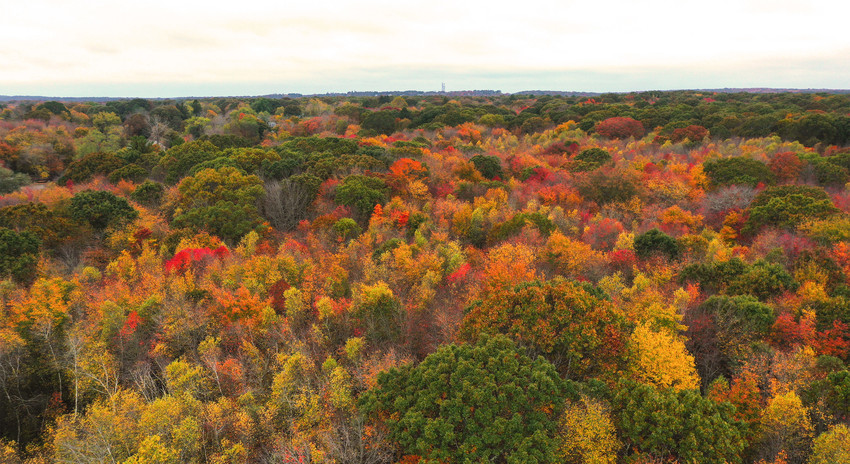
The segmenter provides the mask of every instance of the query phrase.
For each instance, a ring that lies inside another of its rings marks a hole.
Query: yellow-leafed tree
[[[670,387],[680,390],[697,388],[699,383],[699,377],[696,371],[693,357],[688,352],[681,338],[670,334],[666,331],[655,331],[647,324],[642,324],[636,327],[630,339],[629,346],[631,361],[630,368],[633,376],[639,381],[659,387]]]
[[[560,434],[558,457],[564,462],[590,464],[613,464],[617,462],[617,452],[622,444],[617,438],[616,431],[608,410],[601,404],[584,396],[580,401],[569,404],[566,408],[559,422]]]

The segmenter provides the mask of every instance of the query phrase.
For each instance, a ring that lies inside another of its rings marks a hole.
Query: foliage
[[[379,178],[359,175],[353,175],[344,179],[342,183],[337,187],[336,194],[336,201],[341,204],[354,208],[362,219],[370,216],[376,204],[384,204],[387,200],[387,190],[386,183]]]
[[[617,367],[618,359],[622,357],[629,328],[621,312],[602,296],[600,290],[561,278],[544,282],[536,281],[518,285],[512,288],[502,288],[489,293],[485,299],[474,302],[467,310],[460,331],[461,339],[474,340],[479,333],[503,334],[549,359],[566,377],[579,378],[609,373]]]
[[[753,233],[766,225],[779,228],[792,229],[802,222],[813,219],[824,219],[840,212],[821,189],[807,188],[784,188],[793,186],[781,186],[774,189],[767,189],[755,197],[749,208],[749,217],[743,231]]]
[[[725,261],[689,265],[681,270],[680,277],[683,281],[692,280],[698,282],[705,291],[713,293],[718,292],[733,295],[751,295],[761,300],[765,300],[773,296],[782,294],[784,291],[797,289],[798,284],[794,279],[781,265],[760,260],[749,266],[736,257]]]
[[[644,126],[641,122],[629,117],[622,117],[618,116],[603,120],[596,124],[595,131],[599,134],[605,137],[614,139],[629,138],[639,138],[643,136],[645,132]]]
[[[620,382],[613,400],[613,408],[622,440],[638,450],[660,458],[671,456],[683,462],[718,463],[741,462],[740,454],[746,445],[743,436],[745,426],[733,419],[734,407],[728,403],[716,403],[703,397],[695,390],[658,389],[651,386],[627,382]]]
[[[164,187],[159,183],[151,181],[145,181],[145,182],[137,186],[130,196],[135,201],[142,204],[152,206],[157,205],[163,197],[164,191]]]
[[[670,135],[670,140],[675,143],[679,142],[688,141],[692,144],[697,144],[703,141],[705,138],[709,136],[709,131],[705,127],[698,125],[690,125],[688,126],[674,129]]]
[[[20,233],[0,226],[0,276],[10,276],[17,281],[26,283],[30,282],[35,278],[38,261],[38,255],[41,242],[33,233],[25,231]]]
[[[767,445],[764,451],[768,458],[772,458],[781,451],[785,451],[792,462],[803,462],[810,451],[813,430],[813,426],[808,415],[808,409],[804,407],[798,395],[792,391],[778,394],[771,399],[762,413],[761,421],[763,440]]]
[[[106,191],[86,190],[75,195],[71,199],[69,207],[72,218],[82,222],[86,222],[96,229],[101,230],[111,226],[119,226],[138,217],[138,213],[125,199]]]
[[[603,404],[584,395],[579,401],[569,403],[562,414],[559,424],[560,430],[558,456],[559,461],[600,464],[615,464],[617,460],[617,452],[622,445],[617,437],[615,428],[609,412]]]
[[[184,143],[167,150],[159,161],[159,166],[165,173],[165,180],[170,184],[174,184],[181,178],[187,174],[192,167],[202,162],[211,160],[216,158],[219,150],[217,146],[208,141],[195,141]]]
[[[4,194],[13,192],[30,183],[31,179],[26,174],[16,173],[10,170],[0,166],[0,194]]]
[[[362,401],[363,407],[386,425],[393,441],[397,443],[403,454],[416,454],[430,460],[526,462],[555,462],[555,433],[565,388],[552,366],[541,358],[533,361],[505,337],[483,337],[474,345],[448,345],[440,348],[415,367],[410,365],[381,374],[377,385]]]
[[[675,239],[657,229],[653,229],[635,237],[634,242],[634,249],[635,253],[639,258],[646,259],[656,255],[662,255],[669,259],[676,259],[679,255],[679,245]]]
[[[573,171],[578,172],[591,171],[598,168],[611,161],[612,157],[606,150],[599,148],[590,148],[582,151],[574,156],[570,168]]]
[[[703,169],[714,187],[736,184],[743,184],[753,186],[760,184],[773,184],[775,178],[773,173],[763,162],[745,157],[732,157],[706,161],[703,165]]]
[[[850,429],[844,424],[837,424],[822,434],[815,438],[812,454],[808,463],[815,464],[824,464],[850,461]]]
[[[206,169],[183,179],[178,186],[179,197],[177,201],[179,209],[175,210],[174,223],[180,227],[187,226],[209,231],[225,239],[235,242],[244,235],[261,224],[257,201],[263,193],[262,183],[257,176],[245,174],[233,167],[224,167],[217,169]]]
[[[61,177],[57,181],[60,185],[64,185],[69,181],[76,183],[87,181],[94,175],[106,175],[124,166],[125,162],[115,155],[110,153],[95,152],[84,156],[81,158],[70,163]]]
[[[497,156],[481,155],[476,155],[469,159],[474,165],[476,169],[480,172],[482,176],[488,179],[492,179],[503,178],[504,176],[501,164],[501,160]]]
[[[680,338],[663,331],[655,331],[647,324],[642,324],[636,327],[629,340],[629,348],[631,360],[630,370],[633,376],[642,382],[661,388],[673,388],[678,390],[698,388],[699,378],[695,369],[693,356],[688,353],[683,342]]]
[[[615,203],[625,203],[638,196],[639,192],[632,173],[616,170],[596,169],[578,182],[578,190],[582,197],[595,202],[600,205]]]
[[[486,93],[220,98],[46,102],[10,101],[0,107],[0,265],[0,458],[13,462],[321,462],[384,464],[395,462],[798,462],[842,460],[841,428],[850,413],[850,195],[843,186],[850,163],[850,94],[658,91],[594,95]]]

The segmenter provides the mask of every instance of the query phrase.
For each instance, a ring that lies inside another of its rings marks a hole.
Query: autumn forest
[[[316,463],[364,464],[467,463],[847,463],[850,455],[850,94],[674,91],[600,94],[461,94],[0,102],[0,463]]]

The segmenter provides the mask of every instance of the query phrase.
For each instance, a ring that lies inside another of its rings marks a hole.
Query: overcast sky
[[[845,0],[720,0],[710,1],[670,0],[527,0],[508,3],[495,0],[415,1],[364,0],[353,2],[318,0],[233,1],[159,0],[136,1],[0,0],[0,94],[67,96],[201,96],[396,90],[438,90],[444,81],[448,90],[489,89],[511,92],[530,90],[618,91],[660,89],[748,87],[850,88],[850,35],[847,31],[850,3]]]

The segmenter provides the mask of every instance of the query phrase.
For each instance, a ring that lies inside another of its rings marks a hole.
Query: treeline
[[[46,102],[8,105],[0,109],[0,453],[4,462],[324,462],[328,463],[503,462],[703,462],[824,463],[850,460],[850,170],[847,95],[648,92],[587,97],[502,95],[448,99],[443,96],[216,99],[177,101],[126,100],[95,103]]]

